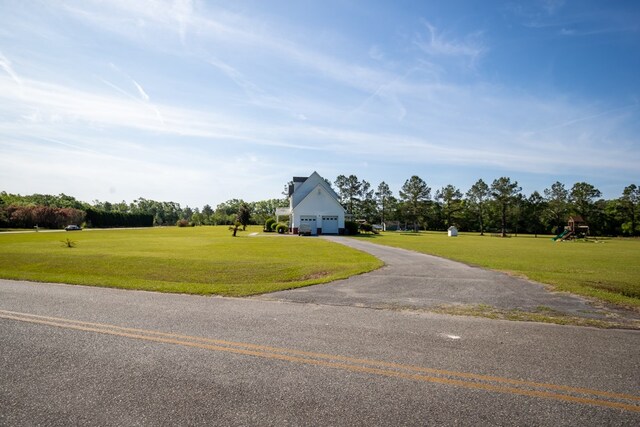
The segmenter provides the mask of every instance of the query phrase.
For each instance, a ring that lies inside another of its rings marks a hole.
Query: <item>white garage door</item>
[[[316,233],[317,235],[317,230],[316,217],[314,216],[306,216],[308,217],[303,216],[300,218],[301,224],[305,223],[309,225],[311,230],[311,233],[315,235]]]
[[[322,219],[322,233],[325,234],[338,234],[338,217],[336,216],[323,216]]]

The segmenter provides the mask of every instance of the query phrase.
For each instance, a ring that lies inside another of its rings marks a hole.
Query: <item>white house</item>
[[[339,197],[331,187],[318,173],[314,173],[308,177],[294,177],[288,189],[290,208],[278,209],[275,215],[289,215],[290,231],[294,234],[298,233],[299,226],[302,222],[309,224],[313,234],[344,234],[345,212],[340,202]]]

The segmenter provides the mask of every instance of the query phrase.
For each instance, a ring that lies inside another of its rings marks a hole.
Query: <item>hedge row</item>
[[[102,228],[125,227],[153,227],[154,216],[150,214],[142,214],[114,212],[108,212],[91,209],[86,209],[86,222],[88,227]]]

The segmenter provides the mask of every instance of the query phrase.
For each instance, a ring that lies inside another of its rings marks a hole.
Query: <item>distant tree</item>
[[[527,199],[524,195],[520,194],[516,194],[513,198],[511,204],[511,212],[513,221],[514,235],[517,236],[520,229],[521,222],[526,213],[527,203]]]
[[[201,211],[202,219],[202,223],[205,225],[212,225],[213,223],[213,219],[214,211],[210,205],[206,204],[207,205],[204,205]]]
[[[441,203],[443,214],[446,218],[446,227],[453,225],[453,218],[455,214],[463,209],[462,192],[454,186],[450,184],[436,191],[436,199],[442,202]]]
[[[240,222],[236,221],[233,225],[229,226],[229,230],[233,231],[232,232],[232,236],[235,237],[240,227],[242,227],[242,225]]]
[[[569,207],[569,193],[563,184],[557,181],[549,188],[544,190],[544,196],[546,204],[545,215],[547,218],[549,223],[553,228],[552,232],[555,232],[557,228],[561,227],[566,224]]]
[[[360,189],[358,193],[358,200],[354,209],[358,218],[371,222],[376,215],[376,203],[374,197],[374,191],[371,187],[371,184],[365,180],[360,181]]]
[[[242,225],[243,229],[243,231],[246,230],[246,227],[249,223],[251,215],[251,210],[250,206],[246,203],[242,202],[239,207],[239,209],[236,218],[236,222],[238,222]],[[235,233],[234,231],[234,235],[235,237]]]
[[[231,199],[227,201],[217,205],[213,216],[212,221],[214,225],[223,224],[234,224],[241,205],[244,201],[240,199]]]
[[[484,220],[486,209],[486,203],[491,194],[489,186],[480,178],[468,191],[466,194],[467,201],[470,208],[477,216],[480,229],[480,235],[484,235]]]
[[[250,206],[252,213],[252,217],[253,223],[259,224],[263,224],[267,219],[274,216],[277,208],[283,208],[289,206],[289,200],[286,198],[277,199],[279,198],[272,198],[274,199],[269,199],[251,203]]]
[[[573,185],[569,195],[569,201],[572,203],[574,212],[580,215],[586,220],[591,219],[593,211],[595,199],[601,197],[601,192],[592,185],[585,182],[578,182]]]
[[[55,208],[71,208],[81,210],[89,206],[88,204],[78,201],[73,196],[68,196],[63,193],[59,195],[35,194],[23,196],[18,194],[12,194],[2,191],[0,193],[0,197],[6,206],[12,205],[17,206],[45,206]]]
[[[81,225],[86,215],[85,211],[73,208],[63,208],[41,205],[11,205],[3,209],[5,213],[4,215],[9,226],[19,228],[32,228],[36,226],[54,229],[58,229],[71,224]]]
[[[178,202],[162,202],[141,198],[134,201],[130,206],[131,213],[137,213],[153,215],[154,219],[154,225],[175,225],[182,215],[182,210]]]
[[[341,203],[346,210],[347,204],[347,186],[348,188],[347,177],[344,175],[338,175],[334,183],[336,187],[338,195],[339,195]]]
[[[211,206],[209,204],[205,204],[202,209],[201,213],[206,216],[210,216],[213,214],[213,210]]]
[[[638,208],[640,204],[640,187],[632,184],[624,188],[622,195],[619,200],[620,207],[624,215],[625,223],[622,227],[627,233],[634,236],[638,234],[638,226],[637,222],[638,212]]]
[[[336,178],[335,184],[338,189],[341,200],[348,212],[355,215],[356,213],[354,209],[359,201],[362,190],[362,184],[355,175],[351,175],[348,177],[341,175]]]
[[[130,213],[130,207],[124,200],[118,203],[114,203],[112,206],[112,210],[115,212],[124,213]]]
[[[198,207],[194,208],[193,213],[191,216],[191,223],[194,225],[200,226],[204,224],[204,216],[200,211]]]
[[[378,186],[375,194],[375,198],[380,216],[381,224],[384,224],[385,220],[385,214],[388,207],[388,202],[390,197],[393,197],[393,194],[388,185],[383,180]]]
[[[188,206],[186,206],[182,211],[180,217],[181,215],[181,219],[185,219],[186,221],[190,222],[195,211]]]
[[[9,219],[6,210],[6,204],[0,193],[0,227],[8,227],[9,223]]]
[[[413,227],[414,231],[418,231],[417,221],[422,218],[422,213],[425,208],[425,204],[431,197],[431,188],[419,177],[415,175],[406,181],[399,192],[400,197],[404,204],[407,218],[413,222]]]
[[[543,197],[539,193],[538,191],[534,191],[527,200],[527,204],[529,209],[530,215],[528,215],[528,219],[531,224],[532,231],[534,232],[535,238],[539,232],[541,222],[540,219],[540,214],[545,202]]]
[[[494,180],[491,186],[491,195],[499,208],[501,217],[501,233],[502,237],[506,237],[507,233],[507,209],[510,203],[514,202],[514,197],[521,191],[521,187],[519,187],[517,181],[513,182],[507,177],[502,177]]]

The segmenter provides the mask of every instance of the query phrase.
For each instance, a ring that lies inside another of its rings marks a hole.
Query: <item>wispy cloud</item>
[[[135,96],[117,85],[101,77],[100,81],[122,94],[133,100],[141,102],[141,104],[153,111],[160,122],[164,125],[164,120],[160,111],[154,104],[150,102],[150,98],[149,96],[141,85],[129,75],[113,63],[109,63],[109,68],[111,69],[121,76],[131,85],[135,88],[136,92],[139,96]]]
[[[198,58],[205,62],[210,62],[214,49],[208,46],[244,51],[268,53],[270,57],[279,58],[285,63],[313,70],[317,74],[353,88],[372,93],[383,83],[394,78],[389,73],[340,59],[336,56],[310,49],[306,43],[300,44],[258,21],[207,5],[207,13],[193,13],[182,16],[188,26],[199,38],[187,47],[188,54]],[[158,45],[155,40],[163,39],[166,33],[176,32],[176,17],[164,3],[158,0],[150,0],[151,5],[125,0],[117,0],[109,4],[112,13],[107,13],[103,10],[104,4],[100,4],[100,12],[94,11],[87,6],[83,9],[69,8],[69,13],[81,20],[124,37],[133,42],[145,45],[164,52],[168,51],[178,56],[185,54],[184,46],[176,47],[172,51],[170,45]],[[140,25],[123,26],[122,21],[126,19],[135,19],[145,23],[141,30]]]
[[[264,120],[226,114],[220,106],[203,110],[163,105],[164,122],[160,124],[152,110],[140,109],[141,99],[106,80],[102,82],[125,97],[92,93],[32,80],[24,80],[24,93],[20,94],[12,80],[0,78],[0,105],[12,105],[11,111],[0,107],[0,114],[24,116],[37,112],[39,122],[14,123],[8,120],[0,124],[0,134],[42,137],[50,136],[52,123],[63,132],[60,141],[64,141],[64,128],[81,123],[113,129],[128,129],[173,137],[193,137],[226,142],[241,141],[254,147],[264,146],[356,155],[363,152],[372,152],[397,161],[421,163],[490,165],[534,172],[561,170],[565,160],[557,151],[567,139],[566,129],[587,136],[581,143],[583,150],[574,156],[584,156],[578,163],[586,167],[608,164],[620,169],[634,170],[639,155],[632,151],[622,156],[601,144],[608,136],[600,131],[620,119],[615,114],[633,111],[633,106],[598,112],[571,106],[565,102],[502,96],[493,88],[464,89],[453,87],[441,87],[436,90],[428,89],[431,101],[427,104],[421,91],[400,101],[395,90],[400,81],[381,88],[360,109],[369,109],[374,98],[382,98],[391,105],[396,101],[396,119],[405,119],[410,114],[409,129],[385,128],[389,112],[372,110],[367,115],[352,115],[349,121],[333,120],[331,114],[325,123],[302,121],[278,124],[266,116]],[[523,126],[518,123],[529,123],[536,126]],[[559,122],[557,117],[569,117]]]
[[[261,97],[266,95],[264,91],[255,84],[251,82],[246,78],[237,69],[226,63],[212,56],[207,62],[220,71],[229,78],[239,87],[244,91],[247,96],[253,99],[259,96]]]
[[[102,82],[119,93],[124,94],[125,98],[83,91],[49,83],[27,80],[24,86],[24,96],[6,79],[0,79],[0,113],[5,115],[14,114],[27,115],[37,110],[40,123],[74,124],[80,122],[90,125],[108,126],[113,129],[121,129],[125,128],[177,136],[187,136],[229,141],[240,140],[259,145],[286,147],[306,148],[304,144],[289,144],[276,137],[270,137],[269,126],[252,120],[251,126],[243,117],[229,116],[223,112],[224,108],[201,110],[164,105],[160,106],[164,112],[164,121],[160,123],[153,109],[139,108],[143,101],[103,78]],[[22,134],[36,128],[25,128],[21,125],[6,121],[0,123],[0,129]],[[11,109],[1,107],[12,105]]]
[[[597,28],[599,27],[586,28],[582,25],[583,26],[567,27],[562,27],[558,32],[559,35],[566,36],[581,37],[607,34],[620,33],[635,33],[640,32],[640,26],[616,27],[605,27]]]
[[[585,122],[611,115],[613,113],[628,111],[633,110],[637,110],[640,105],[637,101],[635,103],[598,112],[584,116],[573,118],[533,132],[531,133],[534,134],[541,133],[558,129],[577,124],[583,122]]]
[[[402,38],[404,55],[382,39],[359,41],[347,47],[319,43],[313,38],[315,28],[292,28],[292,21],[280,26],[267,16],[232,14],[209,2],[172,2],[116,0],[107,3],[86,1],[55,9],[58,19],[87,32],[81,46],[70,38],[58,52],[77,60],[68,70],[43,52],[8,51],[16,66],[0,53],[0,181],[19,171],[13,164],[29,164],[29,155],[39,154],[60,163],[35,162],[29,169],[46,181],[46,175],[60,175],[60,185],[97,169],[107,177],[120,175],[135,183],[136,196],[148,194],[143,188],[169,187],[184,179],[183,187],[210,194],[213,200],[224,200],[225,193],[202,191],[208,183],[222,179],[225,192],[241,191],[230,183],[231,177],[249,191],[256,191],[255,176],[273,179],[275,188],[281,188],[282,174],[295,175],[320,166],[343,173],[363,163],[385,162],[428,174],[435,168],[461,170],[493,169],[502,173],[564,174],[568,170],[581,172],[607,168],[621,174],[637,174],[640,155],[636,144],[638,107],[610,108],[625,102],[603,102],[584,96],[559,92],[533,93],[483,81],[480,69],[471,80],[452,75],[452,66],[473,67],[490,52],[483,32],[452,31],[450,26],[414,21],[409,38]],[[110,47],[87,59],[82,54],[108,38],[117,40]],[[537,13],[551,21],[553,17],[537,4]],[[117,186],[104,177],[99,188]],[[157,175],[151,179],[135,179],[145,173]],[[76,166],[65,160],[72,157],[82,163]]]
[[[566,2],[565,0],[543,0],[539,3],[541,3],[541,7],[545,10],[547,14],[551,15],[555,14],[563,7]]]
[[[185,43],[187,31],[190,24],[192,18],[193,8],[193,4],[192,0],[173,0],[172,10],[175,16],[175,18],[178,24],[178,33],[183,44]]]
[[[429,55],[438,56],[446,56],[467,58],[473,63],[488,51],[488,48],[481,42],[482,32],[478,32],[466,35],[463,39],[456,39],[448,37],[445,33],[441,32],[433,25],[425,20],[424,25],[427,29],[427,33],[426,37],[420,34],[416,35],[415,44],[424,52]]]
[[[140,84],[136,81],[132,79],[132,82],[135,86],[138,91],[138,92],[144,101],[149,101],[150,98],[149,97]]]
[[[1,68],[11,77],[14,82],[20,86],[22,85],[22,81],[14,70],[10,61],[0,52],[0,68]]]

